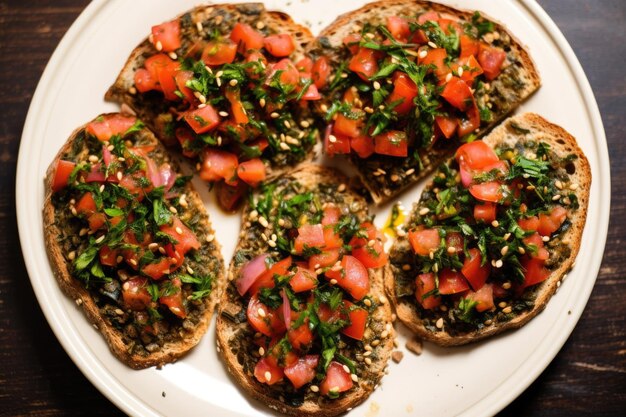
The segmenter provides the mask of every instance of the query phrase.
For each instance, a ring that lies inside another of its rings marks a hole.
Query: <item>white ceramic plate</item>
[[[94,0],[75,22],[63,39],[46,68],[33,99],[23,132],[17,175],[17,210],[22,250],[36,296],[55,334],[72,359],[95,386],[120,408],[131,415],[256,415],[268,413],[268,409],[245,396],[229,377],[216,352],[213,326],[194,352],[174,365],[139,371],[129,369],[113,357],[100,334],[89,325],[73,301],[64,296],[56,285],[45,252],[42,229],[43,179],[45,171],[58,149],[74,129],[102,112],[115,111],[117,107],[102,100],[103,94],[113,81],[133,47],[146,36],[151,25],[167,20],[195,5],[197,0],[176,1],[134,0]],[[582,313],[595,281],[604,249],[609,216],[610,190],[609,164],[605,137],[597,106],[588,82],[572,50],[553,22],[534,1],[457,0],[444,2],[458,7],[475,8],[506,24],[529,48],[543,79],[543,87],[518,111],[533,111],[564,127],[577,138],[591,165],[593,180],[587,223],[577,265],[542,314],[521,329],[466,348],[443,349],[427,344],[421,357],[406,352],[401,365],[391,363],[381,386],[364,404],[352,411],[352,415],[493,415],[513,400],[544,370],[565,342]],[[295,20],[309,24],[315,32],[342,13],[362,5],[363,0],[293,0],[289,1],[266,1],[268,7],[289,12]],[[212,196],[205,194],[205,201],[228,263],[232,254],[239,228],[238,215],[228,216],[215,209]],[[421,185],[402,197],[407,208],[420,195]],[[378,209],[378,223],[384,222],[391,205]],[[399,328],[402,351],[407,333]],[[199,190],[207,187],[196,183]]]

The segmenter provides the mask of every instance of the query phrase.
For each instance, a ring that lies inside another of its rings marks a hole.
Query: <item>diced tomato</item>
[[[467,281],[461,273],[453,270],[446,268],[439,272],[439,293],[443,295],[454,294],[465,291],[469,288]]]
[[[252,67],[246,68],[246,72],[250,78],[254,79],[258,79],[265,73],[265,69],[268,63],[267,59],[261,52],[255,51],[249,54],[246,59],[246,63],[254,62],[260,64]]]
[[[499,75],[502,69],[502,66],[506,58],[506,52],[500,48],[488,46],[484,44],[481,44],[479,50],[478,56],[477,57],[481,67],[487,80],[493,80]]]
[[[496,218],[496,213],[497,207],[495,203],[487,202],[483,204],[476,204],[473,211],[475,220],[484,222],[489,223],[493,222]]]
[[[460,46],[461,50],[460,57],[462,58],[470,56],[477,56],[479,52],[480,43],[478,40],[474,39],[469,36],[464,34],[460,38]]]
[[[177,88],[184,96],[186,101],[191,104],[194,104],[197,100],[194,95],[192,90],[187,86],[187,82],[191,80],[194,75],[192,71],[178,71],[174,77]]]
[[[299,350],[305,350],[313,341],[314,336],[309,326],[309,321],[307,317],[299,327],[295,328],[289,328],[287,332],[287,336],[290,343],[294,349]]]
[[[442,134],[448,139],[454,136],[458,126],[458,122],[455,117],[440,116],[436,116],[435,121]]]
[[[414,106],[413,99],[418,95],[417,87],[413,81],[405,74],[401,72],[396,72],[394,75],[394,87],[387,99],[387,103],[392,104],[392,103],[401,102],[392,109],[396,112],[401,115],[410,111]]]
[[[278,76],[280,83],[284,86],[289,86],[298,87],[300,79],[300,74],[299,72],[291,60],[287,59],[283,59],[278,62],[272,65],[267,78],[266,83],[267,85],[271,85],[272,81],[275,77],[278,72],[281,72]]]
[[[168,307],[171,312],[178,317],[184,319],[187,315],[186,309],[183,302],[182,293],[182,281],[177,277],[172,279],[167,288],[168,288],[169,295],[162,295],[159,299],[159,303]]]
[[[447,51],[443,48],[437,48],[433,49],[423,49],[427,51],[426,56],[422,58],[418,58],[418,63],[427,66],[432,65],[433,67],[432,71],[439,80],[444,80],[450,71],[450,69],[446,66],[445,61],[447,57]]]
[[[363,122],[363,118],[355,119],[349,118],[340,113],[336,117],[333,127],[333,133],[349,137],[356,137],[360,135]]]
[[[429,11],[422,14],[418,17],[417,22],[421,25],[429,21],[437,22],[439,20],[440,16],[438,12],[433,11]]]
[[[549,277],[551,272],[544,267],[545,261],[535,258],[525,258],[521,260],[522,267],[525,269],[524,276],[524,281],[523,288],[535,285],[545,280]]]
[[[441,28],[444,32],[445,34],[449,35],[454,31],[457,35],[461,35],[463,32],[462,28],[459,22],[457,21],[445,18],[439,18],[438,23]]]
[[[298,235],[294,243],[294,249],[295,253],[301,254],[305,248],[321,248],[325,247],[324,232],[322,224],[311,225],[307,225],[303,225],[298,228]]]
[[[283,380],[284,374],[283,370],[276,362],[271,360],[267,357],[263,357],[257,363],[254,370],[254,374],[257,380],[262,383],[270,385],[273,385]]]
[[[549,252],[544,248],[544,244],[542,238],[537,232],[523,239],[524,244],[533,252],[528,254],[533,258],[538,259],[544,261],[549,258]]]
[[[350,153],[350,138],[345,136],[340,135],[331,133],[333,127],[332,125],[328,125],[325,131],[324,140],[324,147],[325,153],[330,156],[334,156],[336,154],[346,154]]]
[[[480,128],[481,123],[479,110],[475,100],[472,95],[470,106],[460,121],[457,133],[459,137],[463,137],[475,131]]]
[[[508,186],[504,184],[500,181],[490,181],[486,182],[470,185],[469,190],[473,197],[481,201],[497,203],[502,201],[508,191]]]
[[[314,84],[309,84],[306,91],[301,97],[301,101],[313,101],[321,99],[322,97],[317,88]]]
[[[170,257],[162,257],[156,262],[147,264],[142,267],[141,272],[145,275],[155,280],[159,280],[165,275],[171,273],[170,268],[172,264]]]
[[[261,181],[265,180],[266,176],[266,170],[265,166],[260,158],[255,158],[250,160],[242,162],[238,165],[237,170],[237,176],[251,186],[256,187]]]
[[[256,50],[261,49],[264,45],[264,36],[248,24],[237,22],[234,26],[230,35],[230,39],[236,44],[238,45],[239,52],[244,53],[250,50]]]
[[[545,236],[550,236],[560,228],[562,224],[565,220],[567,216],[567,210],[560,205],[556,205],[548,215],[543,213],[539,214],[538,219],[539,224],[536,230],[540,235]]]
[[[97,211],[96,203],[91,192],[86,192],[80,199],[75,206],[77,213],[88,217],[92,214]]]
[[[105,245],[100,248],[99,253],[99,259],[101,264],[105,266],[116,266],[118,262],[117,263],[118,250],[112,250],[109,246]]]
[[[89,227],[92,232],[94,232],[98,230],[104,226],[106,222],[106,217],[104,213],[92,213],[88,218]]]
[[[231,105],[231,112],[235,123],[242,124],[248,124],[249,120],[246,110],[243,105],[240,98],[240,93],[239,89],[227,88],[225,92],[225,96]]]
[[[314,270],[319,268],[323,268],[332,266],[339,260],[340,256],[340,249],[330,249],[328,250],[323,250],[321,253],[312,255],[309,259],[309,269]]]
[[[409,231],[408,238],[411,245],[415,253],[421,256],[427,256],[438,249],[441,243],[441,238],[437,229],[424,229],[420,230],[413,230]]]
[[[74,162],[59,159],[57,161],[54,175],[52,183],[52,191],[57,192],[64,188],[68,185],[69,178],[76,165]]]
[[[518,219],[517,224],[525,231],[537,231],[539,227],[539,220],[537,216],[530,216],[532,217]]]
[[[140,93],[144,93],[148,91],[155,90],[161,90],[160,86],[158,83],[158,79],[152,76],[148,70],[144,68],[140,68],[135,71],[134,77],[134,84],[136,88]]]
[[[452,77],[449,82],[445,85],[444,89],[440,95],[453,106],[462,111],[466,111],[472,105],[473,96],[469,86],[464,81],[457,77]]]
[[[343,306],[347,313],[350,324],[340,330],[345,335],[356,340],[362,340],[366,327],[368,316],[368,312],[364,309],[357,306],[347,300],[343,300]]]
[[[215,187],[218,203],[221,208],[226,211],[232,211],[236,209],[241,202],[248,189],[248,185],[241,180],[238,184],[231,186],[223,182],[218,182]]]
[[[410,34],[409,22],[404,18],[396,16],[388,16],[386,24],[387,28],[392,35],[395,39],[401,42],[406,42]]]
[[[267,36],[264,40],[264,45],[266,50],[272,55],[276,57],[286,57],[290,55],[295,49],[295,44],[291,35],[287,34],[278,34]]]
[[[466,298],[477,303],[475,307],[477,312],[483,312],[491,309],[495,307],[494,300],[494,295],[493,286],[490,284],[486,284],[479,289],[474,292],[469,292]]]
[[[357,54],[359,50],[359,43],[361,39],[361,35],[357,33],[353,33],[348,35],[342,40],[342,42],[348,49],[351,53],[353,55]]]
[[[337,271],[330,270],[325,273],[327,278],[336,280],[338,285],[348,292],[355,300],[361,300],[369,291],[370,286],[369,279],[369,275],[366,267],[356,258],[346,254],[341,261],[341,269]]]
[[[89,123],[86,129],[87,132],[95,136],[99,141],[106,141],[115,135],[119,135],[123,136],[125,132],[129,130],[137,121],[136,117],[132,116],[126,116],[118,113],[114,114],[102,116]]]
[[[171,101],[175,101],[179,100],[179,96],[176,93],[177,89],[177,85],[175,79],[176,74],[180,71],[180,64],[176,62],[169,59],[166,65],[156,67],[157,79],[159,83],[160,89],[163,93],[166,99]]]
[[[427,273],[425,274],[419,274],[416,278],[415,285],[416,283],[416,291],[415,295],[417,300],[422,306],[425,309],[433,309],[437,307],[441,304],[441,296],[433,294],[423,297],[427,294],[432,292],[436,287],[436,278],[434,273]]]
[[[183,155],[187,157],[193,157],[197,155],[197,150],[193,148],[193,143],[196,139],[196,135],[188,128],[184,126],[178,127],[175,132],[175,135],[181,147]]]
[[[267,336],[277,336],[282,334],[286,330],[284,321],[279,315],[277,311],[272,310],[259,300],[255,293],[250,300],[247,309],[247,315],[248,321],[254,330],[259,332]]]
[[[460,58],[458,64],[453,65],[453,69],[458,72],[461,67],[463,68],[463,72],[460,78],[464,81],[470,86],[473,84],[474,79],[478,76],[483,73],[482,67],[480,65],[473,55],[468,56]]]
[[[494,150],[488,145],[482,141],[474,141],[465,144],[458,148],[455,155],[456,160],[460,164],[465,163],[471,170],[480,170],[499,161],[498,157]]]
[[[194,131],[196,133],[201,134],[213,129],[219,125],[220,119],[215,109],[211,105],[207,104],[206,106],[196,109],[188,111],[184,113],[184,119]]]
[[[376,153],[386,155],[400,157],[406,157],[408,154],[408,142],[406,134],[404,131],[397,131],[394,130],[385,132],[374,137],[374,149]]]
[[[179,19],[178,19],[152,27],[152,36],[151,41],[159,51],[170,52],[177,50],[181,46],[180,29],[180,23]]]
[[[325,226],[337,224],[341,215],[341,211],[338,206],[330,203],[323,208],[323,215],[322,219],[321,224]]]
[[[350,373],[345,371],[343,365],[335,361],[332,361],[327,368],[326,375],[319,387],[321,395],[327,395],[332,392],[332,396],[339,393],[344,392],[352,388],[353,384]]]
[[[143,199],[145,194],[151,191],[153,187],[151,182],[147,185],[140,179],[145,178],[145,173],[138,171],[132,174],[124,176],[119,182],[119,186],[124,188],[133,195],[140,201]]]
[[[378,268],[387,265],[388,257],[384,250],[384,236],[372,223],[366,222],[361,225],[361,230],[366,232],[367,238],[359,237],[355,235],[351,240],[349,244],[352,248],[352,255],[360,261],[366,268]],[[374,242],[371,246],[369,241],[373,241]]]
[[[323,226],[323,232],[325,244],[324,247],[326,249],[333,249],[342,247],[344,242],[339,234],[335,232],[333,224],[328,226]]]
[[[235,185],[236,183],[236,176],[238,164],[237,156],[232,153],[213,148],[207,148],[203,151],[202,164],[200,172],[200,177],[206,181],[217,181],[221,179],[225,179],[227,183]]]
[[[178,242],[174,245],[176,251],[183,257],[188,251],[193,249],[198,250],[201,246],[201,245],[193,231],[188,228],[177,216],[172,216],[173,220],[171,225],[164,225],[160,226],[161,232],[167,234]]]
[[[331,73],[331,68],[327,58],[325,57],[319,57],[315,62],[312,67],[311,72],[312,79],[315,86],[319,89],[321,89],[326,86],[328,80]]]
[[[294,292],[296,293],[310,290],[316,287],[318,281],[316,276],[314,272],[309,269],[298,266],[295,273],[291,279],[290,279],[289,283]]]
[[[350,139],[350,145],[353,151],[361,158],[367,158],[373,154],[375,149],[374,142],[374,138],[367,136],[361,135]]]
[[[378,72],[378,65],[375,54],[375,51],[371,49],[360,47],[357,53],[350,60],[348,68],[355,73],[362,79],[366,81]]]
[[[461,272],[470,284],[474,291],[478,291],[485,283],[488,278],[491,271],[491,267],[488,262],[481,266],[482,258],[480,250],[476,248],[472,248],[468,250],[470,256],[465,258]]]
[[[152,303],[152,297],[146,289],[147,283],[147,279],[144,277],[134,277],[124,282],[122,286],[122,298],[126,306],[131,310],[138,311],[146,309]]]
[[[309,57],[308,56],[301,59],[297,62],[296,61],[295,65],[299,72],[303,73],[308,74],[310,75],[313,67],[313,60]]]
[[[221,40],[217,40],[209,41],[203,50],[201,59],[206,65],[215,66],[232,63],[236,56],[238,45],[229,39],[223,39]]]
[[[307,355],[300,358],[292,364],[284,368],[284,373],[296,389],[298,389],[310,382],[315,378],[317,368],[319,361],[319,355]]]
[[[253,283],[250,287],[248,291],[252,295],[256,294],[263,288],[273,288],[275,285],[274,276],[285,276],[289,274],[289,269],[292,264],[292,257],[288,257],[275,263],[266,271],[259,276]]]

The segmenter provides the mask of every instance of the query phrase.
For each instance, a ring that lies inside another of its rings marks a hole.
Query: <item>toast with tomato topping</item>
[[[324,97],[318,109],[326,121],[325,151],[328,155],[345,154],[349,156],[375,202],[379,204],[389,200],[430,173],[458,148],[461,139],[481,137],[541,86],[539,75],[527,51],[505,27],[479,13],[460,10],[433,2],[414,0],[377,1],[341,16],[323,30],[306,50],[315,61],[313,75],[316,85]]]
[[[574,264],[579,249],[585,223],[591,182],[591,173],[589,163],[573,137],[563,129],[532,113],[526,113],[507,119],[482,140],[464,144],[457,151],[455,157],[439,168],[432,182],[426,187],[405,228],[406,233],[395,242],[390,254],[389,274],[385,286],[395,305],[398,318],[420,337],[443,346],[461,345],[480,340],[507,330],[521,327],[542,311]]]
[[[393,348],[392,310],[383,290],[384,266],[388,260],[383,248],[385,236],[372,225],[365,199],[347,186],[347,178],[332,169],[307,164],[258,190],[243,213],[241,234],[228,274],[229,281],[220,302],[216,328],[219,350],[228,369],[238,384],[253,397],[275,410],[292,415],[337,415],[363,402],[379,383]]]
[[[272,178],[300,163],[313,157],[313,147],[319,137],[308,103],[322,98],[311,80],[309,60],[304,58],[303,48],[314,39],[308,28],[295,23],[287,14],[266,10],[261,3],[201,5],[170,21],[153,27],[152,34],[134,49],[115,82],[106,94],[106,99],[127,105],[147,124],[166,145],[180,145],[184,155],[197,161],[201,178],[217,183],[221,194],[240,197],[248,186],[254,187],[267,177]],[[228,198],[220,198],[221,203],[227,202]]]
[[[102,115],[74,131],[52,162],[45,177],[45,202],[43,210],[45,244],[54,275],[64,293],[76,301],[96,329],[101,332],[114,355],[131,368],[139,369],[173,362],[195,346],[207,330],[216,301],[219,297],[224,274],[221,252],[202,201],[186,177],[179,174],[177,165],[150,131],[135,117],[116,113]]]

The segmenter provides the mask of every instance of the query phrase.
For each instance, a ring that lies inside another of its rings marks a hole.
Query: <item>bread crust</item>
[[[375,154],[363,160],[355,155],[350,158],[364,185],[370,193],[375,203],[379,205],[388,202],[425,177],[450,156],[460,144],[457,139],[449,140],[445,146],[428,148],[418,151],[424,168],[419,170],[412,158],[399,158]],[[330,45],[330,60],[336,66],[347,58],[339,52],[344,37],[353,31],[354,25],[361,26],[365,23],[384,24],[387,16],[415,15],[420,12],[434,11],[444,15],[450,15],[469,22],[474,12],[459,9],[433,2],[418,0],[385,0],[370,3],[360,8],[341,15],[321,32],[306,51],[314,57],[329,54],[329,48],[323,46],[321,40],[326,39]],[[483,136],[536,91],[540,87],[541,81],[536,67],[525,46],[500,23],[481,12],[482,17],[494,23],[496,32],[502,37],[507,36],[511,41],[511,49],[507,54],[510,65],[503,70],[503,74],[491,82],[491,91],[498,91],[506,100],[499,100],[492,113],[493,119],[477,133],[477,137]],[[503,80],[510,78],[524,81],[524,87],[508,86]],[[374,174],[380,167],[386,174]],[[409,170],[415,171],[411,174],[405,175]],[[400,179],[392,182],[391,177]]]
[[[591,172],[588,160],[578,145],[574,137],[562,128],[533,113],[525,113],[507,119],[482,140],[492,147],[505,142],[513,144],[518,141],[539,140],[549,143],[554,152],[561,155],[574,154],[578,157],[574,162],[575,172],[570,175],[571,182],[579,185],[576,192],[580,208],[573,212],[569,212],[568,218],[571,222],[571,226],[563,235],[561,239],[570,242],[571,251],[569,256],[555,269],[545,281],[526,290],[534,292],[534,307],[506,322],[496,322],[479,330],[466,333],[452,335],[444,329],[433,332],[425,327],[420,316],[420,308],[414,300],[410,301],[405,296],[401,299],[396,298],[394,275],[400,273],[401,264],[392,262],[412,251],[406,238],[398,239],[391,250],[389,271],[386,275],[385,290],[395,306],[397,317],[418,336],[442,346],[455,346],[475,342],[511,329],[516,329],[527,323],[544,309],[563,279],[573,266],[579,250],[586,218],[591,182]],[[512,125],[528,130],[527,134],[521,134]]]
[[[178,16],[183,17],[189,16],[194,25],[183,37],[184,44],[194,44],[200,37],[195,27],[195,23],[201,23],[204,29],[220,28],[222,32],[229,32],[237,22],[250,24],[254,27],[257,22],[262,21],[269,32],[290,34],[294,40],[296,48],[292,56],[295,62],[304,56],[304,48],[313,41],[314,37],[308,28],[293,21],[291,17],[285,13],[274,11],[267,11],[262,3],[238,3],[234,4],[221,4],[201,5]],[[174,146],[178,143],[172,132],[168,132],[163,116],[170,113],[170,108],[176,104],[155,96],[147,97],[136,92],[132,93],[134,86],[134,75],[137,69],[142,68],[147,57],[154,55],[158,52],[147,37],[133,50],[116,79],[105,95],[105,100],[119,103],[128,106],[156,135],[166,146]],[[289,165],[282,167],[270,165],[266,167],[268,178],[275,178],[294,167]],[[314,150],[310,149],[303,161],[311,160],[314,156]]]
[[[210,323],[215,304],[220,296],[224,279],[224,271],[220,245],[215,241],[201,243],[210,248],[210,257],[219,264],[219,273],[215,278],[215,285],[210,295],[204,299],[204,311],[197,326],[181,340],[174,343],[168,341],[157,351],[146,356],[129,353],[129,346],[124,342],[121,331],[115,328],[100,312],[91,294],[84,285],[72,276],[71,265],[58,242],[57,238],[63,235],[61,227],[56,221],[55,209],[52,200],[52,184],[56,168],[56,162],[73,146],[74,142],[85,130],[87,123],[74,131],[57,154],[48,168],[44,182],[45,195],[43,208],[44,240],[52,271],[62,291],[82,308],[88,320],[104,337],[112,353],[121,361],[130,367],[136,369],[158,366],[173,362],[184,355],[197,344],[205,333]],[[186,186],[186,193],[189,206],[200,213],[202,229],[209,233],[214,234],[202,200],[189,182]],[[180,172],[175,161],[168,161],[175,172]],[[162,145],[149,133],[155,146],[163,149]],[[87,156],[84,151],[81,156],[86,160]]]
[[[245,360],[241,359],[240,355],[250,355],[252,351],[259,348],[255,345],[244,352],[237,351],[235,342],[239,331],[251,336],[253,332],[245,319],[241,324],[236,324],[225,316],[224,312],[236,312],[241,310],[243,300],[234,287],[234,282],[243,264],[238,266],[234,257],[228,271],[228,282],[219,305],[216,327],[218,349],[227,368],[233,378],[248,394],[277,411],[296,416],[332,416],[340,414],[363,402],[377,386],[382,377],[393,348],[393,337],[390,329],[388,337],[380,339],[380,344],[374,347],[370,358],[376,358],[360,375],[352,390],[341,395],[338,399],[330,400],[309,391],[305,393],[304,401],[298,406],[285,401],[280,388],[259,383],[251,371],[245,367]],[[382,301],[370,318],[365,338],[372,332],[371,337],[390,327],[392,311],[390,304],[384,295],[385,267],[374,270],[369,268],[370,287],[370,295]],[[298,181],[306,190],[314,189],[318,183],[347,184],[347,178],[337,171],[316,165],[306,164],[287,175],[287,181]],[[367,205],[364,199],[356,194],[353,190],[349,189],[343,192],[359,204],[360,209],[357,215],[363,219],[367,215]],[[240,238],[235,253],[248,247],[246,238]],[[243,211],[242,224],[248,222],[251,209],[248,205]],[[258,253],[270,251],[266,244]],[[248,346],[253,344],[250,336]]]

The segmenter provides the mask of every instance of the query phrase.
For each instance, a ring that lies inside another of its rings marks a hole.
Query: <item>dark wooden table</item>
[[[72,362],[54,336],[37,303],[25,269],[19,245],[14,204],[15,173],[21,134],[29,104],[45,65],[64,33],[87,4],[88,0],[9,0],[0,3],[0,415],[117,415],[121,412],[92,386]],[[626,251],[621,247],[626,237],[626,89],[626,0],[539,0],[561,29],[581,61],[596,95],[605,126],[611,160],[612,192],[611,221],[604,259],[595,288],[580,322],[559,354],[538,379],[516,400],[501,413],[506,416],[529,415],[553,416],[578,415],[611,416],[626,415],[626,282],[623,278],[626,267]]]

